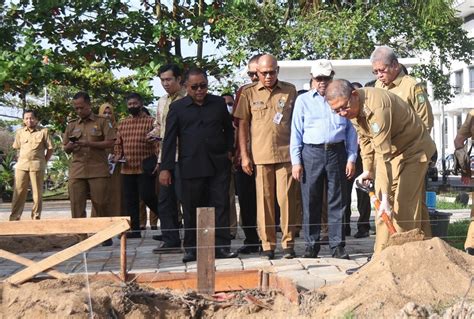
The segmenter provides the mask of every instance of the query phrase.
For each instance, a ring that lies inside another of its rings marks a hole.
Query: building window
[[[455,80],[454,85],[454,92],[455,94],[459,94],[462,92],[463,84],[463,71],[461,70],[459,71],[454,72],[454,76]]]
[[[474,67],[470,67],[469,70],[469,77],[470,85],[469,83],[470,92],[474,92]]]

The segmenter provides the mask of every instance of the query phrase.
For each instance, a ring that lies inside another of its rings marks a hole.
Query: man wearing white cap
[[[355,173],[355,163],[357,155],[357,133],[348,119],[342,119],[332,112],[330,107],[325,100],[326,87],[334,75],[333,67],[328,60],[317,60],[311,69],[313,80],[313,89],[297,97],[292,120],[290,147],[293,178],[301,183],[303,210],[303,228],[306,244],[306,254],[302,257],[311,258],[316,258],[320,249],[321,220],[323,188],[325,183],[327,187],[328,205],[329,244],[333,258],[350,258],[344,247],[343,218],[347,202],[347,180],[353,177]]]

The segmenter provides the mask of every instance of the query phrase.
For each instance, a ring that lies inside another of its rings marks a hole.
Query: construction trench
[[[128,225],[121,219],[110,218],[103,221],[84,220],[84,226],[75,221],[75,233],[95,234],[42,260],[30,260],[24,256],[2,250],[0,256],[23,264],[27,266],[1,282],[1,299],[0,318],[215,318],[341,318],[345,317],[380,318],[474,318],[474,290],[472,279],[474,275],[474,257],[450,246],[441,239],[417,240],[388,247],[357,272],[338,283],[314,290],[305,289],[279,274],[260,269],[239,271],[211,271],[210,277],[214,276],[214,284],[210,292],[201,294],[197,290],[210,287],[198,282],[199,269],[194,273],[150,272],[128,272],[122,266],[118,271],[96,274],[68,274],[53,270],[54,266],[73,255],[84,253],[105,239],[121,234]],[[46,221],[34,224],[25,220],[21,228],[11,223],[0,223],[0,237],[43,233],[60,234],[73,227],[66,220]],[[121,256],[126,256],[126,241],[122,235]]]

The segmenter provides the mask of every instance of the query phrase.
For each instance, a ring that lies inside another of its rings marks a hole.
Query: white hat
[[[311,68],[311,73],[313,77],[322,76],[331,76],[333,69],[332,65],[329,60],[323,59],[319,59],[321,60],[316,60],[314,65]]]

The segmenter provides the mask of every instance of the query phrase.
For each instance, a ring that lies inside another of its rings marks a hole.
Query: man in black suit
[[[230,169],[233,144],[233,129],[230,116],[223,98],[207,93],[208,85],[207,74],[201,69],[196,68],[188,71],[184,77],[187,96],[172,103],[166,121],[166,130],[163,142],[161,170],[159,178],[160,184],[167,186],[172,183],[172,176],[170,172],[174,169],[175,161],[176,143],[178,143],[178,163],[181,175],[183,215],[185,226],[184,246],[185,250],[183,262],[188,262],[196,260],[196,207],[215,207],[215,214],[216,258],[232,258],[238,255],[229,251],[231,239],[229,228],[229,202],[228,197],[230,178]]]

